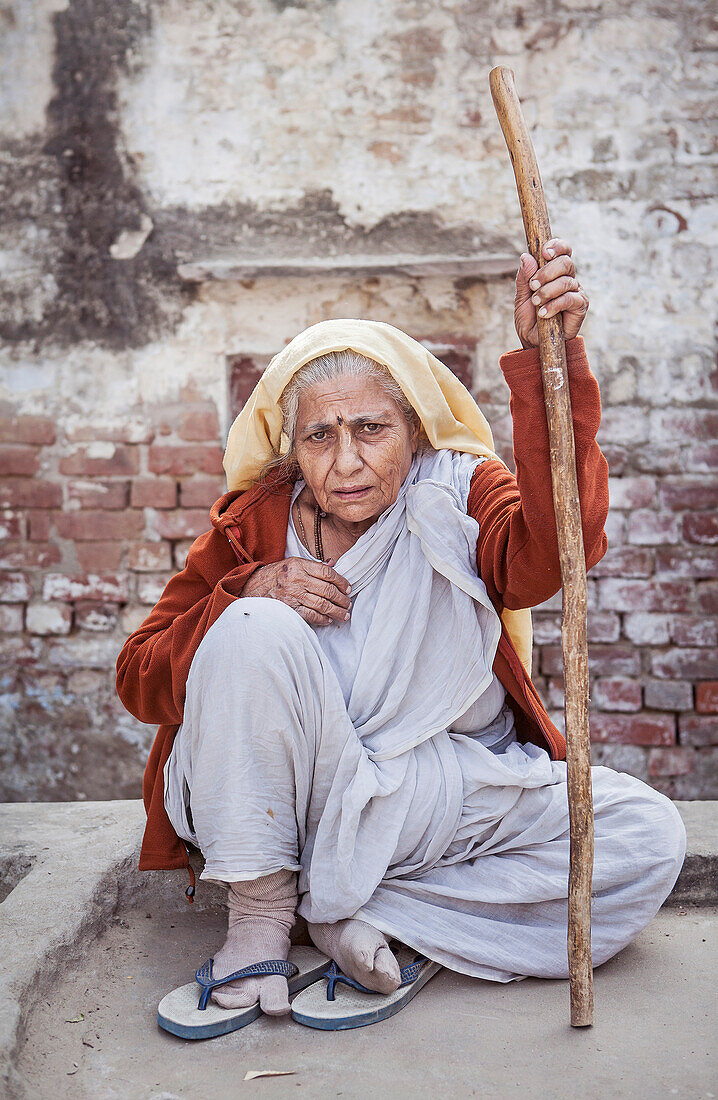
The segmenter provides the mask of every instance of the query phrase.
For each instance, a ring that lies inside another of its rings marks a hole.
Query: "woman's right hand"
[[[242,597],[259,596],[278,599],[294,609],[309,624],[315,626],[329,625],[333,622],[341,623],[349,620],[351,605],[349,594],[351,590],[349,583],[331,567],[331,562],[322,563],[291,557],[279,562],[262,566],[253,573],[242,590]]]

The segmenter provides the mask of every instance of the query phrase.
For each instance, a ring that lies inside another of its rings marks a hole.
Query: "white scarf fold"
[[[352,622],[317,628],[317,638],[336,671],[344,694],[350,719],[373,760],[390,760],[447,729],[481,697],[494,679],[492,667],[501,631],[500,621],[475,566],[478,523],[465,513],[471,477],[479,460],[474,456],[446,450],[430,451],[416,458],[395,502],[336,564],[336,569],[352,586]],[[497,693],[488,693],[485,725],[495,717]]]

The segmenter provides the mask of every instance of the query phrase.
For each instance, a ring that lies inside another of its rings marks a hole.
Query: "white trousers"
[[[176,832],[201,849],[206,862],[202,877],[228,882],[252,878],[284,868],[299,871],[300,913],[314,923],[357,916],[455,971],[503,982],[528,975],[567,978],[566,939],[569,845],[566,766],[534,745],[520,745],[513,735],[484,744],[481,735],[444,732],[391,760],[372,760],[350,721],[339,682],[313,631],[292,609],[274,599],[248,598],[234,602],[206,634],[195,655],[188,678],[184,719],[165,769],[165,805]],[[685,828],[671,801],[630,775],[600,767],[592,768],[595,830],[592,919],[593,961],[598,966],[627,945],[654,916],[676,882],[685,854]]]

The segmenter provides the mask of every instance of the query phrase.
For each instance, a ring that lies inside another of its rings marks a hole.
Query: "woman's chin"
[[[381,500],[377,500],[376,495],[372,493],[368,493],[357,499],[338,498],[333,494],[329,502],[328,513],[340,520],[347,523],[370,523],[375,521],[378,517],[389,505]]]

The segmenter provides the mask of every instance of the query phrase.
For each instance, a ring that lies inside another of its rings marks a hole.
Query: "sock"
[[[398,988],[400,983],[400,969],[384,935],[370,925],[360,920],[351,918],[331,924],[308,924],[310,937],[317,948],[333,959],[345,974],[370,989],[387,994]]]
[[[290,932],[294,923],[297,900],[297,874],[288,870],[281,870],[254,880],[228,884],[229,927],[226,942],[214,958],[213,975],[220,978],[253,963],[276,959],[287,960],[290,946]],[[249,1006],[259,1001],[264,1012],[269,1015],[281,1015],[290,1012],[287,981],[282,975],[240,979],[212,991],[211,998],[220,1006],[230,1008]]]

